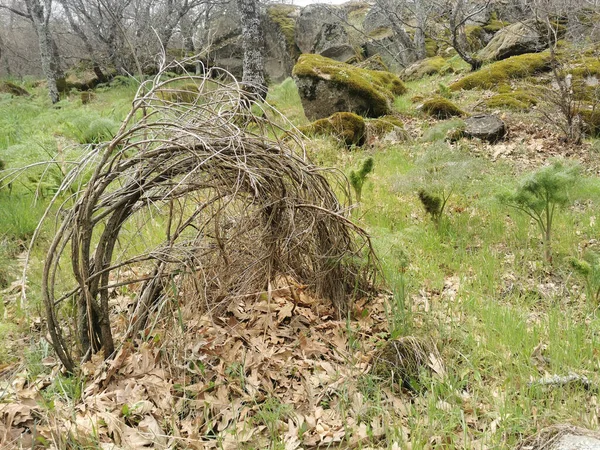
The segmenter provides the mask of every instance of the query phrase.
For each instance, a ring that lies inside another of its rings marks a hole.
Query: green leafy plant
[[[580,275],[585,280],[586,296],[591,302],[596,305],[600,303],[600,254],[593,251],[588,251],[584,254],[582,259],[574,258],[575,257],[569,259],[569,263],[576,273]]]
[[[553,164],[542,168],[524,178],[514,192],[501,194],[500,199],[503,203],[524,213],[533,219],[540,229],[544,246],[544,254],[547,262],[552,263],[552,250],[551,246],[553,225],[556,211],[570,202],[569,190],[577,181],[578,167],[574,165],[566,165],[556,160]]]
[[[350,173],[349,179],[352,187],[356,195],[357,201],[359,202],[361,201],[363,185],[368,174],[372,172],[374,165],[374,161],[372,157],[369,157],[362,162],[359,169],[356,171],[352,170]]]

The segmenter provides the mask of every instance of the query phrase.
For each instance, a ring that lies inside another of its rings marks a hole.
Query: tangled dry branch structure
[[[167,311],[176,311],[184,303],[194,302],[200,313],[222,314],[234,299],[269,296],[272,282],[284,276],[305,287],[317,296],[332,301],[339,315],[347,314],[350,299],[372,285],[375,274],[373,253],[367,233],[347,219],[347,211],[335,192],[348,193],[345,177],[312,165],[297,141],[277,138],[283,131],[267,113],[251,114],[261,106],[250,102],[237,85],[216,80],[211,74],[164,79],[166,70],[140,86],[131,110],[115,138],[94,150],[94,157],[78,168],[78,175],[90,178],[70,206],[59,213],[63,218],[46,257],[42,288],[50,336],[55,350],[67,370],[72,370],[82,361],[102,350],[107,359],[116,351],[111,312],[112,299],[124,292],[135,299],[129,307],[127,333],[118,340],[142,338],[150,322]]]

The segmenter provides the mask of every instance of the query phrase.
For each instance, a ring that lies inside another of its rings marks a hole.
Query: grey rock
[[[531,20],[513,24],[506,27],[497,32],[488,44],[478,54],[479,59],[486,61],[495,61],[505,59],[516,55],[539,52],[547,48],[547,44],[538,31],[535,22]]]
[[[356,52],[350,43],[349,37],[343,25],[336,23],[324,23],[316,40],[313,52],[332,59],[343,62],[346,62],[356,57]]]
[[[321,33],[324,24],[342,24],[348,19],[346,10],[341,7],[319,4],[312,4],[303,8],[297,20],[296,25],[295,36],[296,44],[302,53],[314,53],[317,38]]]
[[[342,87],[318,78],[294,78],[299,92],[306,117],[312,121],[323,118],[328,117],[337,112],[349,111],[359,114],[368,114],[370,110],[370,106],[369,102],[360,96],[352,94],[349,90]]]
[[[556,444],[550,449],[554,450],[600,450],[600,439],[590,436],[570,434],[566,434],[560,438]]]
[[[506,125],[497,115],[487,115],[481,114],[479,115],[475,115],[465,120],[465,128],[464,133],[465,137],[478,138],[489,142],[494,143],[502,139],[506,134]]]

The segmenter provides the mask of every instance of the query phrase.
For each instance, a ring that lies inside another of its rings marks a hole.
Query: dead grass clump
[[[85,188],[78,193],[71,208],[60,213],[64,218],[48,251],[42,283],[48,326],[54,348],[68,371],[74,369],[76,362],[102,350],[108,359],[115,350],[111,312],[112,300],[122,292],[137,292],[123,320],[128,320],[127,332],[118,336],[119,341],[139,337],[150,314],[156,319],[165,310],[176,312],[193,301],[199,311],[222,314],[232,302],[270,294],[272,281],[282,275],[292,277],[318,297],[331,300],[340,316],[346,315],[351,295],[363,293],[373,283],[373,254],[367,234],[349,221],[331,183],[339,183],[339,192],[348,193],[344,176],[318,168],[291,147],[295,141],[272,139],[281,131],[263,113],[261,117],[249,116],[248,98],[238,86],[211,80],[211,74],[163,79],[162,73],[141,85],[130,113],[112,141],[97,148],[68,180],[91,168],[92,175]],[[183,82],[196,85],[198,94],[191,103],[180,97],[173,101],[160,93],[176,91]],[[59,268],[71,262],[72,276],[60,273]]]
[[[374,358],[372,366],[373,373],[380,378],[388,382],[395,387],[401,387],[416,392],[422,391],[421,381],[424,372],[431,373],[432,371],[442,375],[444,371],[442,361],[436,346],[431,341],[411,336],[405,336],[388,342]]]

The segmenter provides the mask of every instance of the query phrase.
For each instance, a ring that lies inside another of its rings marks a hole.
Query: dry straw
[[[335,192],[347,198],[348,188],[345,178],[335,171],[325,171],[309,162],[298,140],[279,140],[283,130],[276,123],[286,123],[281,116],[269,119],[274,109],[264,109],[249,99],[238,85],[217,79],[214,69],[201,76],[187,75],[166,79],[165,74],[174,67],[167,67],[154,78],[141,84],[131,110],[114,139],[94,149],[67,181],[89,178],[67,208],[64,203],[59,214],[63,218],[48,252],[44,268],[42,288],[50,337],[58,356],[69,372],[93,353],[103,351],[107,358],[114,353],[112,298],[125,291],[134,298],[128,314],[128,332],[118,339],[136,338],[147,327],[149,315],[160,315],[166,302],[195,302],[199,311],[222,312],[233,299],[268,292],[270,284],[278,275],[290,276],[309,287],[315,295],[331,300],[340,315],[346,314],[351,296],[360,295],[374,283],[373,249],[365,232],[347,219],[347,212]],[[64,274],[65,267],[73,269]]]

